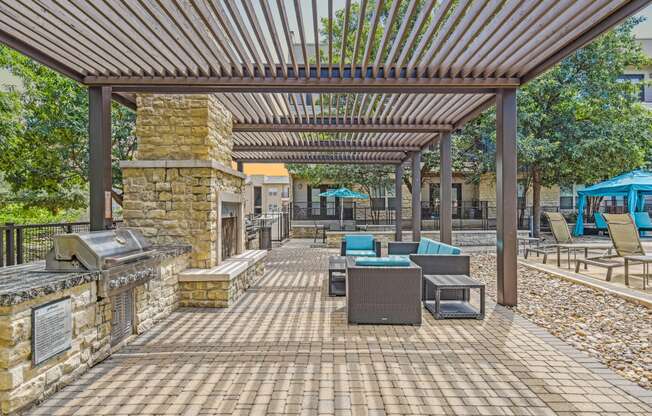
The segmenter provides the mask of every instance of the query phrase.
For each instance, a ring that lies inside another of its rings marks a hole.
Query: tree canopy
[[[638,67],[649,62],[631,31],[642,19],[631,18],[617,28],[607,33],[571,55],[547,72],[518,90],[518,156],[519,170],[524,189],[532,189],[535,229],[538,230],[541,186],[593,183],[648,164],[652,158],[652,112],[639,102],[640,84],[624,82],[621,78],[627,67]],[[494,171],[495,159],[493,152],[487,152],[488,148],[495,148],[495,113],[493,108],[465,127],[455,138],[456,147],[470,149],[465,156],[475,165],[476,174]]]
[[[525,188],[533,190],[534,218],[538,219],[541,187],[557,184],[592,183],[650,163],[652,150],[652,113],[639,102],[638,96],[640,85],[622,81],[622,75],[628,67],[638,67],[649,62],[631,31],[642,19],[630,18],[618,27],[601,36],[519,90],[518,97],[518,159],[520,176]],[[495,109],[491,108],[468,124],[453,136],[453,161],[455,169],[466,174],[469,181],[478,180],[481,174],[495,171]],[[356,41],[358,22],[361,12],[359,4],[351,4],[347,28],[345,31],[345,10],[336,10],[333,24],[333,62],[340,62],[342,37],[346,31],[349,49],[344,52],[348,62],[361,61],[372,15],[376,7],[376,1],[366,1],[365,18],[360,44]],[[382,61],[390,51],[378,49],[385,31],[390,31],[390,40],[400,32],[398,28],[406,24],[409,32],[420,10],[411,11],[400,5],[395,21],[388,22],[389,11],[394,5],[394,1],[385,1],[381,9],[381,19],[384,31],[378,30],[371,46],[373,60],[378,52]],[[342,176],[348,174],[364,179],[364,170],[378,170],[371,166],[351,168],[343,167],[306,166],[299,168],[291,167],[290,172],[300,172],[304,177],[317,178],[329,175],[341,183],[347,182]],[[439,169],[439,151],[425,151],[422,157],[422,180],[431,172]],[[336,110],[356,100],[346,100],[345,94],[336,100]],[[322,32],[322,43],[329,44],[328,30]],[[404,177],[410,190],[410,175],[409,170]],[[328,19],[323,19],[323,27],[328,27]],[[322,47],[321,54],[329,53]]]
[[[65,208],[78,208],[87,206],[88,156],[88,96],[87,89],[73,80],[61,75],[6,47],[0,45],[0,67],[7,69],[21,80],[22,86],[13,90],[0,92],[0,169],[14,194],[14,199],[25,204],[46,207],[54,211]],[[114,103],[112,107],[113,171],[114,196],[119,203],[122,184],[118,161],[131,158],[136,146],[134,133],[135,115],[131,110]]]

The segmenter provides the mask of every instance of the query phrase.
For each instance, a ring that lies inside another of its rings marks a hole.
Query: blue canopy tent
[[[634,170],[634,171],[617,176],[613,178],[586,188],[578,192],[579,199],[577,220],[574,231],[574,234],[578,236],[583,234],[584,230],[583,218],[587,197],[600,196],[620,196],[627,197],[627,202],[628,210],[633,216],[634,212],[643,210],[645,199],[645,195],[652,195],[652,172],[640,170]]]

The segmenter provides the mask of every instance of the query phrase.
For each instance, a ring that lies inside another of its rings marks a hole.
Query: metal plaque
[[[58,354],[71,348],[72,340],[72,312],[71,299],[68,297],[32,309],[32,361],[35,366]]]

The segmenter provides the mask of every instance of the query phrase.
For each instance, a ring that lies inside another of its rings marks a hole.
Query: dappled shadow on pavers
[[[333,250],[281,246],[269,254],[265,276],[232,307],[224,310],[182,308],[36,409],[35,414],[267,414],[553,414],[557,411],[619,411],[623,414],[644,414],[650,411],[642,403],[585,366],[582,361],[567,353],[503,308],[489,303],[486,320],[435,320],[424,310],[422,326],[347,325],[345,298],[329,298],[324,289],[327,278],[327,259]]]

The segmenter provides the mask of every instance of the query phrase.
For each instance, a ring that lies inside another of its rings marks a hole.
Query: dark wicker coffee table
[[[484,319],[485,309],[485,287],[484,283],[464,275],[423,275],[425,290],[427,291],[433,288],[435,297],[435,300],[424,300],[424,305],[428,311],[430,311],[436,319],[459,318],[463,318]],[[478,310],[469,303],[468,300],[441,300],[441,289],[479,289],[480,293],[480,310]]]
[[[328,267],[329,279],[328,283],[329,291],[329,296],[346,296],[346,257],[342,256],[331,256],[329,259],[329,269]]]

